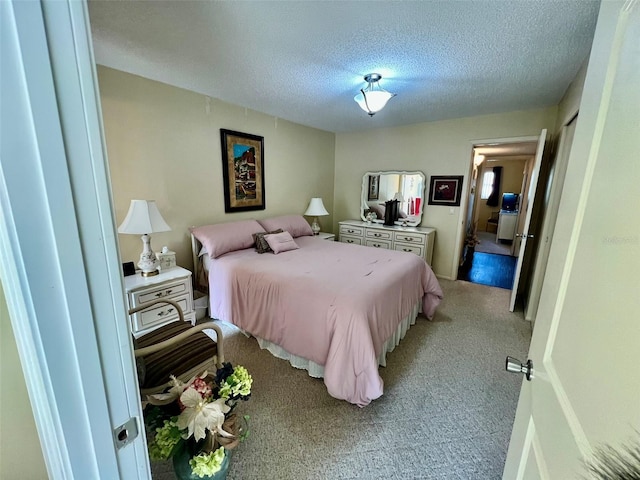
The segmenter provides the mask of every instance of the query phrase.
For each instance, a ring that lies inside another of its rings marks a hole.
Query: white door
[[[107,165],[104,155],[95,66],[93,60],[86,2],[73,0],[48,2],[0,1],[0,70],[3,76],[0,85],[0,256],[0,273],[49,479],[148,479],[150,475],[137,382],[125,307]],[[37,445],[21,461],[40,456]],[[22,478],[18,471],[13,478]]]
[[[525,319],[531,321],[535,324],[535,320],[548,258],[549,252],[557,217],[558,209],[564,183],[568,159],[573,141],[577,119],[577,115],[568,124],[563,127],[560,137],[558,150],[551,175],[552,179],[551,189],[546,207],[542,227],[539,234],[540,235],[539,250],[536,256],[532,276],[531,287],[525,309]]]
[[[520,243],[518,249],[516,267],[514,277],[514,282],[511,294],[510,303],[510,311],[514,311],[516,299],[522,268],[529,232],[534,201],[536,193],[539,175],[546,138],[547,130],[543,129],[539,138],[534,161],[534,166],[531,172],[529,187],[526,200],[522,199],[520,203],[521,210],[524,208],[525,221],[520,239]]]
[[[636,368],[640,329],[638,314],[640,310],[640,224],[637,213],[640,209],[640,88],[640,53],[637,40],[640,36],[640,9],[636,2],[602,2],[565,182],[529,354],[534,370],[533,380],[523,382],[503,478],[507,480],[590,478],[585,463],[593,460],[593,452],[606,445],[620,451],[623,445],[638,444],[640,428],[640,369]]]

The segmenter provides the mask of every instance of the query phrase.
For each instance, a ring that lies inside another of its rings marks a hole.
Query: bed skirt
[[[259,345],[262,349],[266,349],[274,356],[281,359],[287,360],[293,367],[306,370],[311,377],[320,378],[324,378],[324,366],[299,356],[291,354],[278,345],[256,336]],[[383,345],[382,350],[378,358],[378,364],[383,367],[386,366],[386,354],[392,352],[404,337],[411,326],[415,324],[416,319],[421,310],[421,300],[414,307],[409,315],[403,319],[389,339]],[[245,335],[251,336],[244,331]]]

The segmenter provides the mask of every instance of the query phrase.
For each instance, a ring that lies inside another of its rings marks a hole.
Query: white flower
[[[181,403],[186,407],[178,418],[177,423],[178,428],[182,430],[188,427],[188,437],[193,435],[196,441],[204,438],[207,430],[216,431],[221,435],[227,437],[232,436],[222,429],[222,425],[225,420],[225,415],[231,408],[225,404],[225,399],[218,399],[210,403],[205,399],[193,388],[189,388],[184,391],[180,397]]]
[[[147,402],[153,405],[159,405],[157,406],[167,405],[179,398],[187,387],[191,385],[192,383],[199,376],[194,376],[184,383],[173,375],[170,375],[170,382],[171,386],[169,390],[164,393],[154,394],[147,396]],[[205,378],[207,374],[206,370],[199,378]]]

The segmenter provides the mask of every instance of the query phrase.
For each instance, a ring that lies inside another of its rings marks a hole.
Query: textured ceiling
[[[333,132],[344,132],[556,105],[589,52],[600,2],[591,0],[542,0],[352,1],[173,1],[89,0],[89,10],[97,63],[203,94],[301,124]],[[364,84],[363,75],[372,72],[383,74],[382,87],[398,95],[380,112],[370,119],[352,99]]]

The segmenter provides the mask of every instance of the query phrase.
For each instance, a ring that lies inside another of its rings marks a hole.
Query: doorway
[[[522,227],[520,204],[527,196],[537,145],[537,137],[514,138],[477,143],[473,145],[470,163],[470,177],[465,228],[457,279],[511,290],[513,286],[519,245],[517,236]],[[503,205],[503,198],[516,201],[511,205]]]

